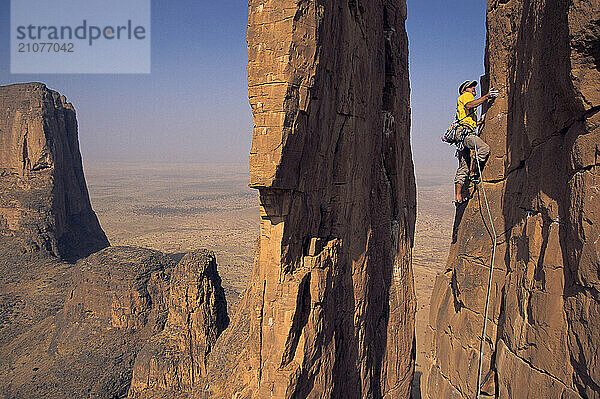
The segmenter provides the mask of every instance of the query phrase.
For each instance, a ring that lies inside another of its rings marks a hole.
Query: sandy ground
[[[417,355],[413,391],[413,398],[420,399],[420,378],[426,367],[425,356],[427,349],[426,332],[429,315],[429,306],[436,275],[444,270],[451,241],[452,226],[455,208],[452,202],[453,198],[453,178],[454,170],[445,171],[435,170],[426,171],[417,170],[418,207],[413,254],[413,269],[417,302],[416,328]]]
[[[258,204],[258,192],[247,187],[247,165],[169,164],[97,162],[85,162],[85,173],[93,207],[112,245],[139,246],[171,253],[180,253],[203,248],[215,251],[229,306],[233,306],[243,291],[251,274],[253,254],[259,227]],[[430,298],[436,275],[444,269],[450,241],[454,207],[452,203],[452,171],[417,170],[418,211],[413,254],[413,265],[417,303],[416,327],[417,349],[416,388],[418,388],[426,350],[425,333],[427,325]],[[420,399],[420,392],[416,389],[413,396]]]
[[[183,253],[199,249],[208,249],[215,252],[229,307],[233,305],[244,290],[252,269],[252,258],[259,228],[258,193],[247,187],[248,176],[246,165],[165,164],[123,163],[85,163],[85,172],[92,205],[111,244],[115,246],[135,246],[149,248],[169,253]]]

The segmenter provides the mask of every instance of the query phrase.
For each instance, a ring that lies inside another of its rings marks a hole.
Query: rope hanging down
[[[493,272],[497,242],[496,233],[492,217],[483,182],[480,163],[478,159],[478,156],[476,143],[474,143],[475,155],[475,161],[477,163],[479,174],[480,184],[485,202],[492,231],[493,242],[493,246],[489,277],[487,295],[483,329],[480,346],[480,358],[478,371],[477,390],[477,399],[480,399],[481,387],[481,381],[483,365],[486,331],[491,293],[491,289],[493,278]]]

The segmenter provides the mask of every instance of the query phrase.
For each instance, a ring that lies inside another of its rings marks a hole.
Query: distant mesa
[[[160,361],[161,357],[152,357],[154,342],[172,342],[174,347],[184,346],[175,355],[164,357],[165,368],[179,360],[182,376],[190,369],[204,373],[204,363],[212,346],[228,322],[225,298],[214,254],[208,251],[191,252],[178,262],[171,256],[148,249],[125,247],[111,247],[91,206],[82,167],[74,108],[65,98],[39,82],[0,87],[0,396],[10,398],[119,398],[127,396],[134,373],[134,364],[140,364],[138,375],[150,361]],[[141,386],[135,383],[132,395]],[[140,361],[135,359],[144,347]]]
[[[14,241],[24,252],[40,250],[61,258],[72,260],[86,255],[110,245],[91,206],[83,171],[78,139],[78,131],[75,110],[65,97],[49,89],[42,82],[0,86],[0,239]]]

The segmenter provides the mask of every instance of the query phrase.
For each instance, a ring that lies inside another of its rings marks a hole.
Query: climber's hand
[[[499,91],[494,88],[492,88],[488,93],[489,97],[491,98],[495,98],[499,96]]]

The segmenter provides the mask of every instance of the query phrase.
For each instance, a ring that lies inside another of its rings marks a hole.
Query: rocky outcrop
[[[186,254],[174,269],[171,280],[168,321],[162,333],[156,335],[145,345],[136,358],[133,378],[128,398],[174,398],[180,393],[191,392],[195,383],[205,376],[208,356],[216,340],[229,323],[224,291],[217,270],[216,260],[213,253],[205,250]]]
[[[329,398],[408,397],[413,371],[413,349],[415,304],[410,260],[415,217],[415,186],[409,136],[409,97],[407,39],[404,26],[406,10],[405,1],[295,1],[251,0],[247,38],[249,97],[254,119],[253,142],[250,157],[250,186],[260,191],[261,230],[251,280],[229,327],[215,345],[209,364],[207,397],[298,398],[312,397]]]
[[[162,330],[166,322],[170,272],[175,262],[162,253],[145,249],[121,247],[108,247],[78,262],[75,266],[63,271],[66,301],[52,315],[32,325],[0,348],[2,363],[0,375],[0,392],[5,397],[34,398],[45,397],[62,398],[85,397],[109,398],[126,396],[131,381],[133,364],[137,353],[149,338]],[[35,301],[45,293],[36,293],[30,300]],[[44,264],[28,263],[43,270]],[[31,316],[25,312],[22,317]]]
[[[61,96],[38,83],[0,87],[0,283],[0,398],[116,398],[127,397],[133,376],[134,363],[140,351],[140,373],[149,384],[160,378],[160,372],[187,369],[192,375],[179,374],[182,386],[192,385],[196,375],[205,375],[205,360],[218,335],[227,325],[226,303],[214,255],[207,251],[187,254],[178,264],[173,256],[146,249],[123,247],[106,247],[108,242],[91,207],[84,178],[77,140],[77,126],[73,107]],[[170,357],[154,357],[153,349],[163,353],[167,348],[153,346],[162,337],[171,338]],[[141,386],[140,378],[134,379],[136,388]],[[158,371],[153,368],[157,363],[162,367]]]
[[[79,261],[70,269],[63,262],[52,266],[63,274],[66,301],[54,304],[61,307],[44,319],[33,323],[0,346],[0,397],[36,398],[42,397],[65,398],[86,397],[103,398],[127,397],[138,398],[174,398],[206,374],[206,359],[215,341],[228,322],[225,298],[214,255],[209,250],[188,253],[177,264],[172,256],[148,249],[126,247],[109,247]],[[3,325],[3,329],[14,329],[15,325]],[[36,301],[43,295],[39,293],[31,299]],[[46,264],[33,264],[37,266],[51,266]],[[21,317],[31,316],[24,312]]]
[[[62,262],[60,258],[71,261],[107,246],[108,242],[91,207],[83,172],[77,137],[77,124],[73,107],[61,96],[40,83],[0,86],[0,397],[56,397],[61,388],[57,386],[59,377],[54,377],[60,368],[48,358],[50,345],[56,326],[54,320],[63,307],[70,291],[73,264]]]
[[[110,245],[91,207],[84,176],[78,142],[77,123],[74,108],[64,97],[40,83],[28,83],[0,87],[0,235],[17,240],[25,251],[42,250],[63,258],[73,260]]]
[[[483,136],[493,150],[483,175],[498,241],[485,350],[483,391],[486,395],[501,398],[600,398],[600,298],[598,294],[600,286],[599,236],[600,232],[598,177],[600,162],[600,46],[600,1],[489,0],[487,10],[486,76],[483,83],[500,89],[502,94],[487,111]],[[478,365],[492,243],[482,192],[478,189],[466,208],[457,212],[458,230],[449,254],[447,271],[438,277],[431,302],[432,363],[424,390],[429,398],[475,397]]]

